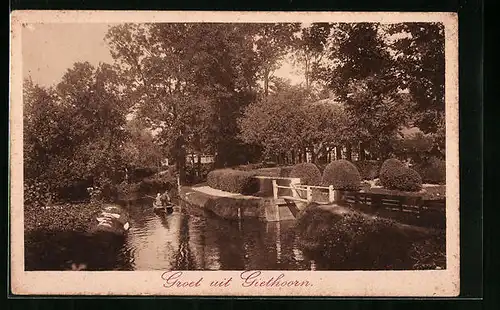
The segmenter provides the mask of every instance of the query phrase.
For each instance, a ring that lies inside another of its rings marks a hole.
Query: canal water
[[[130,230],[124,237],[105,235],[96,237],[82,234],[43,233],[26,236],[25,270],[246,270],[254,269],[263,270],[316,270],[316,261],[307,258],[297,245],[294,229],[294,222],[263,222],[255,220],[230,221],[219,218],[198,208],[183,204],[176,206],[171,214],[156,214],[152,209],[151,200],[142,200],[124,205],[130,213]]]

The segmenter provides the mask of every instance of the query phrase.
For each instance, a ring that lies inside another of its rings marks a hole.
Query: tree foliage
[[[294,150],[299,152],[306,148],[318,151],[323,148],[338,141],[346,122],[343,112],[338,106],[327,104],[312,104],[309,94],[303,87],[283,84],[281,89],[270,95],[266,99],[256,101],[248,106],[239,122],[241,133],[240,138],[247,143],[262,145],[266,154],[271,155],[276,155]]]
[[[235,158],[229,151],[238,147],[236,120],[239,116],[243,107],[255,98],[258,74],[262,68],[263,60],[258,53],[263,51],[264,44],[260,44],[261,49],[254,49],[257,33],[262,32],[262,26],[249,24],[148,24],[144,25],[123,25],[112,27],[107,36],[114,57],[125,69],[123,74],[132,82],[131,97],[137,98],[137,107],[140,117],[147,119],[156,128],[162,129],[160,136],[166,148],[172,151],[180,164],[186,150],[215,149],[219,165],[225,165]]]
[[[442,25],[430,23],[406,23],[383,25],[376,23],[330,23],[330,30],[321,32],[316,36],[309,37],[305,44],[317,50],[327,51],[327,60],[316,64],[311,75],[326,83],[344,104],[351,121],[345,143],[351,145],[360,144],[360,154],[364,155],[365,148],[373,154],[390,153],[392,144],[402,127],[417,126],[425,132],[442,133],[444,126],[444,35]],[[444,149],[444,144],[438,144],[434,147],[439,151]],[[436,143],[443,142],[436,137]]]
[[[445,77],[444,26],[440,23],[401,23],[392,26],[386,31],[390,34],[400,34],[398,39],[393,39],[389,47],[395,50],[395,65],[399,72],[400,82],[408,88],[416,103],[415,108],[415,115],[414,124],[426,133],[435,133],[439,131],[440,127],[444,127],[444,97]]]
[[[229,166],[255,160],[260,149],[267,155],[279,156],[290,153],[292,157],[311,151],[313,160],[333,147],[359,148],[360,153],[386,158],[392,155],[417,157],[418,148],[425,148],[426,156],[445,157],[444,85],[444,29],[441,23],[403,23],[382,25],[377,23],[314,23],[308,26],[291,23],[156,23],[152,24],[121,24],[110,27],[105,39],[116,63],[93,66],[87,62],[74,64],[55,87],[44,88],[26,79],[23,90],[24,102],[24,129],[25,179],[32,184],[43,182],[42,187],[54,192],[70,186],[117,182],[124,167],[153,165],[165,157],[174,157],[182,179],[187,153],[215,153],[217,167]],[[292,86],[290,82],[273,75],[290,55],[304,68],[305,85]],[[426,136],[413,139],[400,138],[401,128],[417,126]]]
[[[125,129],[127,135],[123,145],[123,156],[126,160],[126,165],[130,167],[155,167],[159,166],[163,158],[163,151],[159,144],[155,140],[155,138],[152,133],[144,123],[138,119],[132,119],[125,124]]]
[[[56,191],[82,182],[88,184],[99,183],[117,177],[117,172],[122,166],[120,149],[125,138],[124,125],[126,121],[127,104],[122,98],[115,81],[114,71],[108,65],[101,65],[96,68],[87,63],[76,63],[73,68],[69,69],[55,88],[43,88],[26,80],[24,87],[24,133],[25,177],[28,182],[43,182],[46,188]]]

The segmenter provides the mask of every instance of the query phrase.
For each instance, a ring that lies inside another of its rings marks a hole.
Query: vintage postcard
[[[460,293],[459,258],[458,49],[457,15],[453,13],[260,12],[16,11],[11,14],[10,145],[10,250],[11,292],[16,295],[299,296],[456,296]]]

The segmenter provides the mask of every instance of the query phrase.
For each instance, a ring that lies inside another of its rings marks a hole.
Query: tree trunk
[[[362,141],[359,146],[359,158],[357,158],[361,161],[362,161],[366,160],[365,147],[365,145]]]
[[[264,92],[266,99],[268,95],[269,83],[269,79],[270,71],[266,66],[264,74]]]
[[[181,185],[184,185],[186,180],[186,170],[185,172],[186,164],[186,151],[185,151],[182,138],[179,138],[177,142],[177,153],[176,164],[179,175],[179,178]]]
[[[198,153],[197,158],[197,178],[198,180],[196,181],[201,181],[201,155],[202,154]]]
[[[309,69],[309,58],[307,54],[305,57],[305,75],[306,89],[308,92],[310,88]]]
[[[352,148],[350,144],[348,144],[346,148],[346,158],[348,161],[352,161]]]
[[[295,164],[296,162],[295,154],[295,150],[291,150],[291,164]]]

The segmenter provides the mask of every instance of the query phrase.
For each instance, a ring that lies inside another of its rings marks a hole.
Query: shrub
[[[156,193],[159,192],[172,189],[175,186],[176,182],[175,176],[168,173],[164,174],[156,174],[153,176],[144,179],[139,183],[139,187],[138,189],[140,194]]]
[[[264,168],[269,168],[276,167],[277,165],[277,163],[272,161],[264,161],[262,164]]]
[[[444,160],[441,160],[435,157],[433,157],[428,160],[424,162],[416,164],[412,167],[414,169],[420,174],[424,183],[437,184],[446,184],[446,164]]]
[[[367,180],[371,180],[375,179],[379,177],[379,172],[381,168],[381,162],[376,160],[365,160],[363,161],[357,161],[353,162],[354,164],[358,169],[362,178],[363,179]]]
[[[156,167],[136,167],[132,169],[131,170],[129,175],[130,181],[135,182],[136,182],[143,179],[147,177],[153,176],[154,174],[158,173],[159,169]]]
[[[124,181],[117,185],[117,189],[119,197],[125,196],[133,194],[139,193],[139,183],[128,183],[125,181]]]
[[[319,185],[321,182],[321,172],[315,164],[311,163],[299,163],[294,166],[290,172],[289,177],[296,178],[301,178],[301,184],[308,185]]]
[[[279,177],[290,177],[290,175],[294,167],[295,166],[285,166],[287,167],[282,167],[280,170]]]
[[[394,171],[401,168],[405,167],[405,166],[400,160],[393,158],[391,158],[384,161],[380,169],[379,176],[380,185],[385,186],[384,184],[390,182],[388,179],[391,171]]]
[[[24,197],[23,195],[25,205],[30,205],[38,207],[41,207],[52,204],[52,202],[56,201],[57,197],[55,193],[51,192],[48,185],[42,182],[38,182],[34,181],[26,180],[24,186]]]
[[[388,159],[383,163],[380,173],[380,179],[381,183],[384,187],[388,189],[392,189],[404,191],[419,191],[422,187],[422,180],[419,174],[414,170],[403,165],[399,160],[395,159]]]
[[[112,183],[109,179],[106,179],[101,182],[100,190],[101,192],[101,198],[102,200],[107,202],[111,202],[116,200],[118,196],[118,190],[116,185]]]
[[[200,170],[198,170],[198,165],[196,162],[193,166],[193,164],[187,164],[185,169],[186,173],[186,183],[191,184],[201,183],[206,181],[208,173],[212,170],[213,170],[213,164],[211,163],[205,163],[200,165]]]
[[[316,258],[327,267],[333,269],[410,269],[414,263],[410,255],[412,244],[421,238],[417,234],[402,231],[394,221],[378,217],[370,217],[354,211],[343,213],[335,213],[318,207],[314,203],[302,211],[295,228],[299,231],[298,246]]]
[[[244,171],[250,171],[260,169],[264,167],[264,163],[250,163],[252,164],[239,165],[234,167],[234,169]]]
[[[225,191],[234,193],[247,194],[251,194],[256,193],[259,189],[258,182],[259,181],[252,177],[256,174],[254,172],[242,171],[231,169],[220,169],[218,170],[214,170],[208,173],[207,180],[208,185],[213,188]]]
[[[262,176],[274,177],[278,177],[280,174],[281,168],[277,167],[273,167],[275,168],[261,168],[253,171],[255,175]]]
[[[335,189],[346,190],[359,190],[361,186],[361,177],[359,172],[355,165],[350,162],[346,160],[335,160],[328,165],[325,169],[323,174],[322,181],[323,185],[326,186],[333,185]]]

